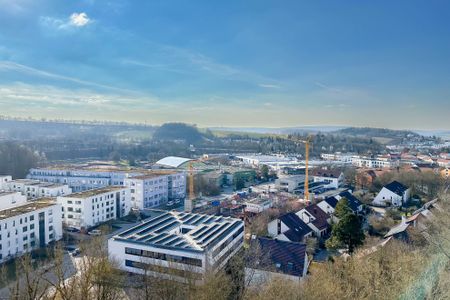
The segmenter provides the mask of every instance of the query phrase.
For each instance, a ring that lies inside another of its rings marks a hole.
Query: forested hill
[[[438,138],[432,137],[426,137],[419,134],[415,132],[407,130],[395,130],[383,128],[357,127],[349,127],[332,132],[333,134],[340,135],[359,137],[371,138],[381,143],[386,144],[390,143],[393,144],[402,144],[407,142],[416,141],[434,140],[438,140]]]
[[[159,127],[155,132],[153,136],[153,140],[179,140],[184,141],[188,143],[198,143],[208,139],[212,139],[213,137],[212,133],[208,130],[205,132],[201,132],[196,126],[183,123],[166,123]]]

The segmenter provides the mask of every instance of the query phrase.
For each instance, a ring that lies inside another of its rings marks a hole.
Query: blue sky
[[[427,129],[450,129],[450,2],[446,1],[233,1],[142,1],[72,0],[68,1],[0,0],[0,115],[141,122],[156,124],[172,121],[194,123],[200,126],[256,126],[273,127],[307,125],[345,125]]]

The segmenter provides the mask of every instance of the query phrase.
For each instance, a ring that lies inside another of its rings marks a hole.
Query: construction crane
[[[305,139],[307,140],[302,140],[298,138],[288,136],[288,139],[295,142],[296,144],[301,143],[305,145],[305,173],[304,192],[304,200],[307,202],[311,201],[310,200],[309,187],[309,150],[310,144],[312,144],[311,139],[312,141],[312,135],[310,135]]]
[[[193,208],[193,202],[195,198],[194,183],[194,169],[193,164],[196,162],[203,162],[209,159],[209,157],[207,156],[202,156],[204,157],[198,159],[189,161],[188,170],[188,176],[189,192],[189,196],[185,199],[185,203],[184,208],[186,212],[192,212]]]

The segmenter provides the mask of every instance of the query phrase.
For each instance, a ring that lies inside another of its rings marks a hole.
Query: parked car
[[[89,230],[88,234],[94,236],[100,236],[102,233],[100,229],[95,229],[90,231]]]
[[[173,206],[174,204],[174,202],[173,201],[169,201],[165,204],[168,206]]]
[[[80,232],[80,230],[76,228],[72,227],[67,227],[66,230],[68,232]]]

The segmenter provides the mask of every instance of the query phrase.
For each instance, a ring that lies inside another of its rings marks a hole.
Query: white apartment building
[[[183,172],[176,172],[163,171],[159,172],[153,172],[145,175],[130,177],[125,179],[125,185],[130,189],[131,197],[131,204],[133,208],[144,209],[155,207],[165,203],[169,200],[176,199],[182,199],[186,197],[186,174]]]
[[[351,164],[356,156],[354,154],[350,153],[343,153],[338,152],[334,153],[323,153],[322,152],[321,157],[323,160],[340,162],[342,163]]]
[[[139,171],[119,170],[97,169],[75,168],[66,168],[62,167],[60,168],[55,167],[55,168],[32,168],[26,178],[38,180],[45,182],[51,182],[55,183],[66,184],[71,188],[73,192],[79,192],[103,187],[112,185],[115,186],[123,186],[125,178],[129,176],[141,175],[145,173],[145,171]]]
[[[257,213],[255,214],[261,213],[269,209],[273,206],[273,202],[270,198],[266,197],[264,197],[260,195],[261,196],[251,199],[250,199],[244,202],[246,212]]]
[[[398,166],[398,162],[385,157],[370,158],[366,157],[354,157],[352,163],[353,165],[358,167],[373,168],[389,168],[393,167]]]
[[[27,202],[26,197],[18,193],[8,192],[0,193],[0,263],[4,262],[15,257],[20,256],[32,250],[43,247],[62,238],[62,230],[61,205],[57,204],[54,198],[44,198],[31,202]]]
[[[48,182],[42,182],[37,180],[23,179],[12,180],[11,176],[0,177],[0,190],[7,191],[15,192],[19,192],[31,199],[49,197],[54,197],[71,194],[72,190],[68,185],[54,183]]]
[[[168,212],[158,211],[158,214],[133,227],[114,236],[108,242],[108,249],[110,258],[119,262],[119,268],[124,271],[141,274],[145,273],[155,277],[182,282],[194,282],[198,284],[202,282],[207,272],[214,272],[224,267],[230,258],[243,247],[244,237],[244,221],[234,218],[172,211]]]
[[[131,207],[130,200],[131,198],[129,189],[125,187],[114,186],[110,186],[72,194],[67,196],[57,197],[57,201],[62,205],[63,221],[66,226],[76,228],[81,230],[85,230],[98,225],[107,221],[122,217],[129,214]]]

